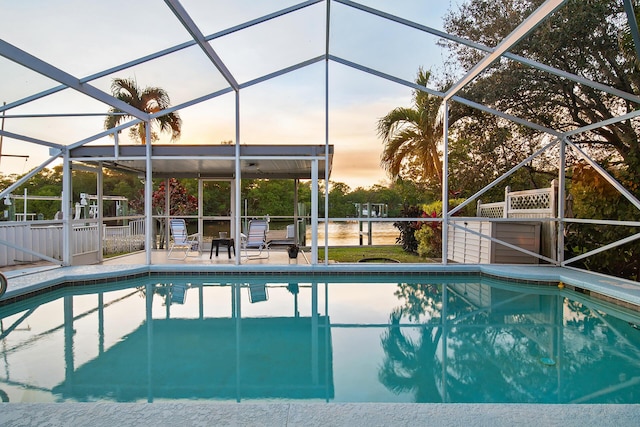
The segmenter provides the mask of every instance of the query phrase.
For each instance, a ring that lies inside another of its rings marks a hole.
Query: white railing
[[[0,240],[9,242],[16,246],[23,247],[32,251],[43,254],[56,259],[62,259],[62,243],[61,234],[57,225],[43,225],[37,226],[32,222],[8,222],[4,223],[0,223]],[[40,259],[36,256],[19,250],[15,248],[0,244],[0,266],[16,265],[27,262],[34,262]]]
[[[144,220],[135,220],[130,222],[125,226],[116,226],[104,227],[103,254],[111,254],[131,252],[143,249],[145,243],[144,224]]]
[[[97,252],[99,248],[98,241],[98,225],[96,224],[73,226],[72,241],[72,255],[79,255]],[[59,236],[63,236],[61,232]]]
[[[8,242],[14,245],[45,256],[51,258],[62,261],[63,255],[63,228],[60,221],[36,221],[20,222],[12,221],[10,222],[0,222],[0,240]],[[131,220],[127,226],[103,227],[103,254],[125,253],[144,249],[144,220]],[[72,256],[84,255],[97,252],[99,248],[98,225],[94,223],[89,225],[74,225],[71,240]],[[0,267],[40,261],[38,256],[0,243]]]

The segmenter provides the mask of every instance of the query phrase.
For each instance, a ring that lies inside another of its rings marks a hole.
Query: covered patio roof
[[[318,161],[318,176],[322,178],[328,170],[330,175],[333,158],[333,145],[326,146],[322,145],[240,145],[239,149],[240,173],[243,178],[296,179],[312,179],[312,162]],[[236,178],[236,147],[232,145],[180,145],[153,145],[151,149],[152,175],[157,178],[171,177],[182,178]],[[70,150],[70,159],[75,162],[93,163],[98,162],[111,169],[144,175],[146,170],[146,147],[138,145],[108,146],[82,146]]]

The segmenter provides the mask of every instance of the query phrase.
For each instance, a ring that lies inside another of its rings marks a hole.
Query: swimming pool
[[[308,276],[202,276],[170,275],[135,279],[106,284],[64,288],[0,308],[0,398],[10,402],[57,402],[80,401],[150,402],[185,400],[222,401],[301,401],[351,402],[640,403],[640,319],[638,313],[555,286],[513,283],[480,276]]]

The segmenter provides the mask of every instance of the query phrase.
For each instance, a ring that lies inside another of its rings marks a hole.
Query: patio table
[[[228,251],[228,256],[231,260],[231,253],[232,247],[235,251],[234,238],[213,238],[211,248],[210,255],[210,259],[212,259],[214,245],[216,252],[216,258],[219,254],[219,249],[220,245],[226,246]]]

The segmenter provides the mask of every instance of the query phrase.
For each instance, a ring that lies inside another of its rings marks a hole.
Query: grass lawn
[[[402,263],[418,263],[433,262],[433,260],[422,258],[417,255],[404,252],[400,246],[396,245],[382,245],[378,246],[364,246],[332,247],[329,248],[329,260],[337,262],[348,263],[358,262],[364,258],[386,258],[396,260]],[[319,259],[324,261],[324,248],[319,248]]]

